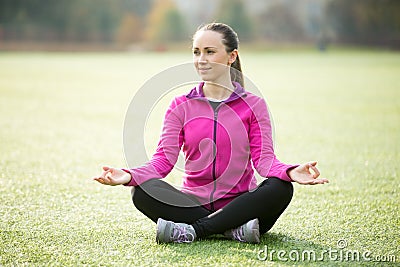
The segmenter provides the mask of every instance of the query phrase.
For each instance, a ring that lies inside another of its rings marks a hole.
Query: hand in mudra
[[[301,165],[289,171],[288,174],[292,180],[300,184],[309,185],[321,184],[328,183],[328,179],[324,178],[318,178],[320,174],[319,170],[316,168],[317,162],[310,162]]]
[[[127,183],[131,180],[131,175],[123,170],[105,166],[104,168],[103,166],[103,173],[98,177],[94,177],[93,179],[102,184],[107,185],[116,186],[114,185],[119,185]]]

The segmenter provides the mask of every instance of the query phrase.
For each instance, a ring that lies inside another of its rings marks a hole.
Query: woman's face
[[[226,75],[230,75],[229,73],[230,65],[235,61],[237,54],[237,49],[229,53],[226,50],[225,46],[222,42],[222,34],[214,31],[208,30],[200,31],[196,33],[193,39],[193,61],[196,69],[198,73],[204,81],[208,81],[217,83],[226,79]]]

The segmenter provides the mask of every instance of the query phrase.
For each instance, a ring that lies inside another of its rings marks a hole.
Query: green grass
[[[294,164],[318,159],[322,175],[330,179],[330,183],[323,186],[301,186],[296,184],[294,198],[288,209],[270,232],[263,236],[261,245],[244,244],[215,238],[184,245],[177,244],[157,245],[155,241],[155,225],[133,207],[130,198],[129,188],[101,186],[90,179],[98,174],[103,164],[125,168],[122,141],[122,131],[125,112],[136,90],[153,75],[170,66],[191,60],[190,50],[188,53],[159,54],[0,53],[0,265],[8,266],[43,265],[66,266],[158,266],[198,266],[203,265],[226,266],[252,265],[256,266],[319,265],[319,262],[280,260],[274,255],[273,260],[259,261],[256,254],[267,245],[269,251],[313,250],[318,254],[325,250],[336,249],[338,240],[345,239],[348,245],[347,250],[363,252],[370,251],[373,256],[395,256],[398,262],[385,264],[399,265],[400,222],[399,218],[400,166],[400,54],[374,51],[285,52],[255,53],[246,50],[241,54],[245,73],[263,91],[273,115],[276,138],[276,153],[282,161]],[[149,144],[157,143],[158,125],[149,134]],[[330,260],[326,255],[324,265],[342,265],[346,262]],[[352,262],[353,266],[381,264],[365,262]],[[163,116],[159,111],[155,117]]]

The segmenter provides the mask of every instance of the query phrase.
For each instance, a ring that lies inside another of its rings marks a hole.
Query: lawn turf
[[[399,264],[400,228],[399,212],[400,172],[400,54],[392,52],[366,51],[330,51],[323,53],[312,51],[253,52],[244,50],[241,55],[244,72],[264,94],[272,114],[275,127],[275,151],[282,162],[295,163],[317,160],[323,177],[329,178],[331,183],[321,186],[303,186],[295,184],[295,195],[289,207],[270,232],[264,235],[260,244],[253,245],[224,240],[216,237],[189,244],[175,244],[157,245],[155,241],[155,225],[133,207],[128,187],[105,187],[92,181],[91,177],[98,174],[102,165],[125,167],[122,141],[125,112],[134,94],[146,80],[165,68],[191,60],[190,52],[182,53],[0,53],[0,265],[9,266],[84,266],[200,266],[204,265],[225,266],[255,266],[320,265],[319,258],[324,255],[324,265],[379,265],[383,263],[360,259],[349,261],[340,258],[340,251],[367,253],[372,260],[385,257],[389,266]],[[146,131],[151,154],[159,135],[159,125],[154,124]],[[316,252],[316,260],[300,259],[310,251]],[[163,110],[159,109],[152,115],[162,120]],[[175,172],[168,180],[179,183],[179,177]],[[269,254],[265,260],[259,260],[266,250]],[[347,246],[343,250],[338,249],[338,242]],[[279,250],[286,254],[279,258],[277,254]]]

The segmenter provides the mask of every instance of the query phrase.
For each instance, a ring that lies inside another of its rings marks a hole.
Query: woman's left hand
[[[311,162],[300,165],[297,167],[293,169],[288,172],[289,177],[294,181],[300,184],[309,185],[321,184],[328,183],[328,179],[324,178],[317,178],[321,175],[320,174],[319,170],[316,168],[317,162],[313,161],[315,162]]]

